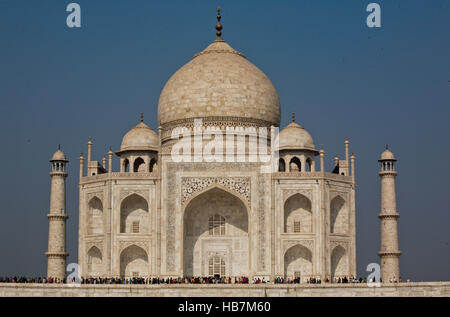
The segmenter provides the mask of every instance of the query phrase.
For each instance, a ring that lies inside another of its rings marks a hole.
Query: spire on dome
[[[220,21],[221,21],[221,10],[220,6],[218,6],[217,11],[217,21],[218,21],[216,25],[216,31],[217,29],[216,36],[216,40],[223,40],[221,34],[222,36],[222,32],[221,32],[223,28]]]
[[[295,122],[295,112],[292,112],[292,122]]]
[[[140,122],[143,122],[144,120],[143,112],[141,112],[140,117]]]

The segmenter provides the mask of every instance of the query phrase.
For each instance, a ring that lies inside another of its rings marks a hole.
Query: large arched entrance
[[[249,246],[248,223],[248,213],[245,204],[236,196],[222,189],[216,187],[198,195],[189,202],[185,209],[183,221],[183,268],[184,276],[205,276],[219,274],[223,276],[249,276]]]

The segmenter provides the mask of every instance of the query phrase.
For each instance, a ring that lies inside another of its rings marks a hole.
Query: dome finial
[[[140,122],[143,122],[144,119],[143,112],[141,112],[140,117]]]
[[[58,144],[58,150],[62,149],[61,148],[60,144]]]
[[[388,144],[386,144],[386,150],[388,150]]]
[[[292,112],[292,122],[295,122],[295,112]]]
[[[221,38],[222,33],[221,31],[223,28],[220,21],[221,21],[221,10],[220,6],[218,6],[217,11],[217,21],[218,21],[216,25],[216,31],[217,29],[216,36],[216,40],[222,40],[222,36]]]

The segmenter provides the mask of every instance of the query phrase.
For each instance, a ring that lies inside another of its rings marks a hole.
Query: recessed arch
[[[103,227],[103,204],[101,200],[96,195],[90,199],[88,203],[87,214],[87,234],[90,235],[103,234],[104,230]]]
[[[139,195],[134,193],[122,200],[120,207],[120,233],[146,233],[150,232],[150,219],[149,212],[148,203],[146,199]],[[135,223],[138,222],[139,232],[133,232],[133,223]]]
[[[92,277],[101,276],[103,273],[103,258],[102,253],[98,247],[97,246],[93,246],[88,250],[87,255],[87,276]]]
[[[120,274],[122,278],[139,277],[147,277],[149,273],[149,269],[148,258],[147,252],[142,248],[138,246],[133,244],[124,249],[120,254]]]
[[[287,199],[284,204],[284,233],[310,233],[313,231],[312,214],[312,205],[310,200],[305,196],[299,193],[296,193]]]
[[[296,244],[287,250],[284,255],[284,266],[285,278],[291,278],[298,277],[299,274],[302,279],[311,277],[313,273],[312,257],[312,253],[310,249],[300,244]]]
[[[330,233],[343,234],[348,234],[348,229],[349,216],[348,207],[346,201],[339,195],[332,199],[330,206]]]
[[[249,246],[248,221],[248,210],[243,200],[239,196],[217,186],[214,186],[196,195],[189,200],[184,209],[183,220],[183,244],[182,251],[183,274],[186,276],[205,276],[209,274],[209,260],[212,255],[220,256],[231,270],[226,273],[230,276],[248,276],[249,272],[249,257],[250,250]],[[221,216],[225,220],[223,234],[217,235],[210,235],[209,220],[216,215],[219,215],[218,220]]]
[[[331,276],[332,278],[339,277],[348,277],[348,262],[346,249],[342,246],[341,245],[337,245],[332,251],[330,258],[331,258],[330,262],[331,266]]]

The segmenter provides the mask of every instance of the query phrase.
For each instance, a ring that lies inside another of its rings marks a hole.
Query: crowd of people
[[[276,277],[273,281],[263,278],[253,278],[251,282],[248,277],[233,277],[207,276],[209,277],[161,278],[157,277],[149,278],[138,277],[132,278],[124,278],[116,277],[110,278],[96,277],[82,278],[79,280],[73,278],[69,280],[65,279],[50,278],[39,277],[35,278],[19,277],[0,277],[0,283],[26,283],[53,284],[70,283],[93,284],[263,284],[267,283],[280,284],[313,284],[332,283],[336,284],[357,283],[367,283],[367,278],[358,278],[336,277],[331,280],[327,278],[322,281],[320,277],[300,278],[292,278]],[[403,283],[402,279],[390,279],[389,283]],[[370,282],[375,282],[375,280],[370,280]]]

